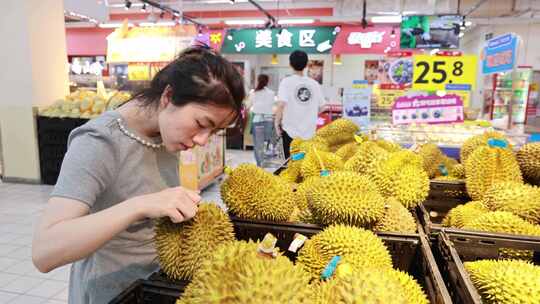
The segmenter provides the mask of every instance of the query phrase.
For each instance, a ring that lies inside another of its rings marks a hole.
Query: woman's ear
[[[167,85],[164,90],[162,94],[161,93],[160,101],[159,105],[160,109],[165,109],[171,101],[172,95],[172,87],[169,85]]]

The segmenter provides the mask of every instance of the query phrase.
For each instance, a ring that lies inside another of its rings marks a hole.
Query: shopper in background
[[[324,104],[324,97],[321,86],[318,82],[304,75],[304,71],[308,62],[308,57],[305,52],[297,50],[290,54],[289,60],[290,64],[294,71],[294,74],[283,79],[280,84],[278,92],[278,105],[276,113],[275,124],[276,131],[282,135],[285,158],[289,158],[290,154],[289,150],[292,138],[296,138],[309,139],[315,135],[319,109]]]
[[[72,262],[69,290],[69,304],[107,303],[137,279],[144,278],[157,269],[157,257],[153,242],[153,218],[168,217],[175,223],[186,221],[195,216],[200,198],[197,192],[178,187],[179,181],[177,152],[205,144],[213,133],[237,121],[245,95],[242,77],[228,61],[208,49],[192,47],[156,74],[149,87],[134,95],[132,99],[117,110],[107,112],[72,132],[68,141],[68,147],[57,182],[35,232],[32,247],[32,258],[35,265],[43,273]]]
[[[259,74],[257,80],[257,86],[250,94],[248,99],[250,104],[252,117],[252,130],[254,146],[254,152],[257,166],[263,166],[265,151],[270,145],[273,135],[273,108],[276,102],[275,97],[275,93],[270,89],[267,86],[269,82],[269,76],[265,74]]]

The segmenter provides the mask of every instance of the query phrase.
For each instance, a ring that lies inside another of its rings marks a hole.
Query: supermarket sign
[[[487,74],[496,73],[511,70],[515,67],[518,41],[517,36],[513,34],[505,34],[491,39],[487,42],[482,55],[482,73]]]
[[[444,123],[452,123],[463,122],[464,117],[463,102],[460,96],[453,94],[441,96],[402,96],[397,98],[392,108],[393,125],[419,123],[437,124]]]
[[[329,53],[333,46],[337,33],[334,27],[287,27],[289,28],[269,29],[260,28],[238,29],[229,29],[223,43],[221,53],[238,54],[289,54],[295,50],[302,50],[308,53],[316,54]]]

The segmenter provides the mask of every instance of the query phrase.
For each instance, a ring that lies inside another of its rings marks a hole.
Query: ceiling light
[[[266,21],[265,20],[257,19],[246,19],[244,20],[227,20],[226,19],[225,24],[230,25],[264,25]]]
[[[124,25],[122,24],[124,23],[100,23],[98,26],[101,28],[118,28]],[[128,23],[128,27],[133,27],[133,25],[132,23]]]
[[[377,16],[371,17],[371,22],[374,23],[401,23],[402,19],[402,16],[400,15],[396,15],[398,16]]]
[[[313,19],[282,19],[278,21],[278,24],[311,24],[315,22],[315,20]]]
[[[466,21],[465,24],[466,27],[468,27],[472,25],[472,22],[470,21]]]

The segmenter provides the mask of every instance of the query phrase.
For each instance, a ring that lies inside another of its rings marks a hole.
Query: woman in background
[[[256,88],[249,94],[249,103],[251,107],[251,114],[253,115],[252,134],[253,132],[254,152],[257,166],[263,166],[265,147],[271,142],[273,133],[273,107],[275,104],[275,92],[268,88],[269,76],[265,74],[258,75]]]

